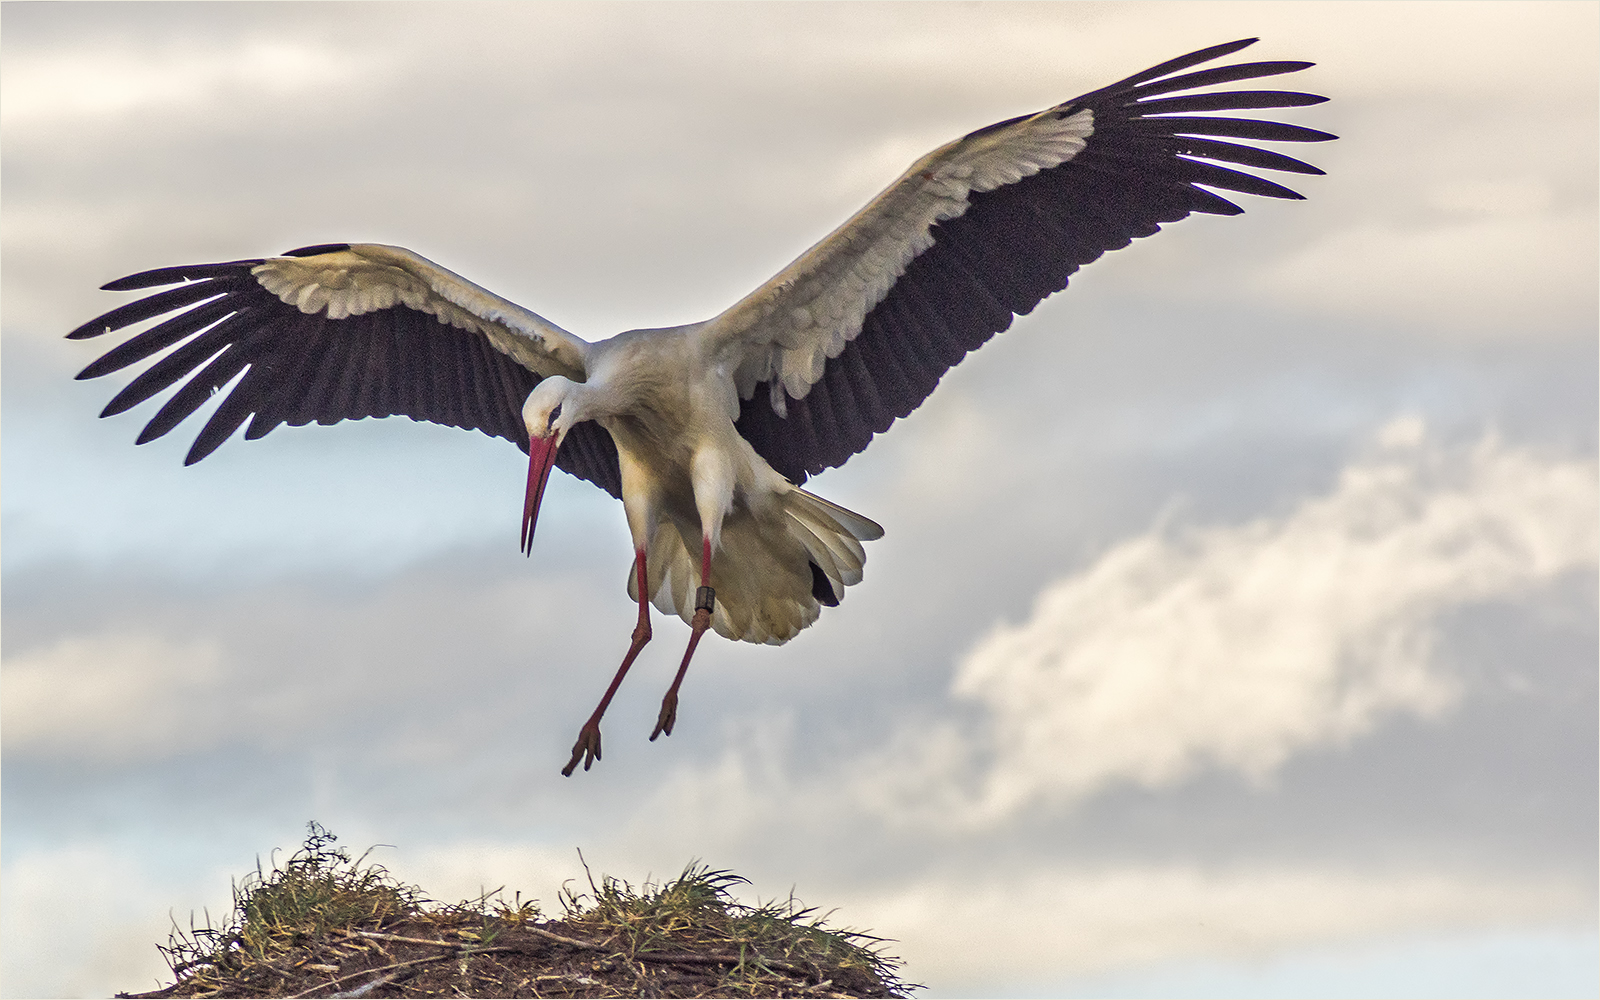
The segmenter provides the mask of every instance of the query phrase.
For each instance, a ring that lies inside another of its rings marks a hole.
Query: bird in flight
[[[1245,62],[1190,71],[1255,43],[1245,39],[1192,52],[1051,108],[984,127],[934,150],[793,263],[717,317],[684,326],[630,331],[593,344],[404,248],[374,244],[323,244],[271,257],[147,270],[104,285],[113,292],[175,286],[113,309],[67,335],[81,340],[165,316],[88,365],[77,378],[96,378],[160,356],[113,397],[100,416],[119,414],[178,384],[136,439],[141,444],[164,435],[216,395],[222,395],[184,461],[204,459],[248,421],[243,437],[257,439],[279,426],[399,415],[505,437],[530,455],[520,546],[528,552],[551,466],[589,481],[621,500],[635,551],[627,588],[639,611],[629,648],[594,713],[582,727],[563,775],[601,758],[600,718],[652,632],[648,605],[684,618],[692,632],[650,739],[673,732],[680,687],[697,644],[708,628],[729,639],[780,645],[798,634],[863,578],[864,544],[883,535],[879,524],[801,489],[809,476],[842,464],[923,402],[949,368],[1067,283],[1076,269],[1192,213],[1235,215],[1243,210],[1216,190],[1298,200],[1300,194],[1242,168],[1321,175],[1315,166],[1248,142],[1315,142],[1335,136],[1295,124],[1205,113],[1315,105],[1326,98],[1292,91],[1201,89],[1303,70],[1306,61]]]

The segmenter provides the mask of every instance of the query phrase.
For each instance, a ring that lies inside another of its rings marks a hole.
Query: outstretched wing
[[[98,378],[172,348],[115,396],[100,415],[119,414],[180,382],[184,383],[143,428],[138,444],[163,436],[238,377],[196,438],[184,462],[190,465],[214,451],[247,420],[246,439],[260,438],[277,426],[396,415],[484,432],[529,447],[520,416],[522,402],[542,377],[557,374],[583,381],[588,344],[553,324],[406,249],[372,244],[335,244],[302,248],[278,257],[159,269],[132,275],[102,286],[114,292],[178,284],[102,315],[67,335],[73,339],[92,337],[173,313],[90,363],[77,378]],[[615,444],[597,424],[574,427],[561,451],[560,467],[621,496]]]
[[[705,328],[706,346],[733,369],[741,401],[737,429],[774,468],[795,482],[842,463],[924,400],[949,368],[1053,292],[1063,289],[1076,269],[1194,212],[1233,215],[1243,210],[1207,188],[1298,200],[1296,191],[1222,163],[1315,175],[1323,171],[1277,152],[1214,138],[1301,142],[1333,139],[1328,133],[1276,121],[1198,116],[1193,112],[1305,106],[1322,102],[1324,97],[1283,91],[1240,91],[1163,96],[1206,86],[1298,71],[1312,65],[1305,62],[1254,62],[1173,75],[1254,43],[1248,39],[1196,51],[1045,111],[988,126],[928,154],[845,224]]]

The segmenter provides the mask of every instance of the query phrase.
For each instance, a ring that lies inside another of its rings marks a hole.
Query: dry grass
[[[139,997],[403,997],[446,996],[547,997],[897,997],[916,989],[897,978],[898,961],[882,953],[883,940],[861,932],[827,927],[824,918],[793,899],[750,906],[735,901],[729,889],[746,879],[692,862],[677,879],[635,887],[614,877],[587,878],[588,893],[562,890],[560,919],[544,920],[537,904],[496,892],[451,906],[432,903],[417,888],[399,883],[382,867],[337,848],[335,836],[313,822],[304,845],[281,867],[256,870],[234,886],[234,909],[220,926],[175,928],[163,952],[176,979],[172,985]]]

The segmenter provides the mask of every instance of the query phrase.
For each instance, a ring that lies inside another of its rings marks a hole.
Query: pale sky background
[[[928,996],[1592,996],[1596,995],[1597,4],[628,5],[4,4],[3,21],[4,782],[0,989],[6,996],[89,996],[154,987],[170,916],[227,908],[230,881],[316,820],[443,900],[503,885],[555,905],[557,885],[591,866],[636,882],[700,859],[750,877],[749,899],[795,894],[888,937]],[[604,762],[568,780],[557,771],[629,639],[628,542],[620,505],[582,481],[553,478],[531,561],[515,550],[525,460],[502,440],[401,420],[280,430],[181,467],[199,420],[142,449],[131,443],[155,406],[96,420],[125,377],[75,383],[72,374],[111,345],[61,335],[127,298],[95,289],[132,271],[349,240],[403,244],[589,338],[710,317],[778,270],[926,151],[966,130],[1042,108],[1197,47],[1258,34],[1243,58],[1317,61],[1284,84],[1334,98],[1286,116],[1343,138],[1297,149],[1329,176],[1289,179],[1306,203],[1243,198],[1244,217],[1190,219],[1103,260],[956,369],[923,408],[811,488],[884,524],[860,588],[787,647],[703,643],[671,739],[646,741],[688,629],[666,618],[606,718]]]

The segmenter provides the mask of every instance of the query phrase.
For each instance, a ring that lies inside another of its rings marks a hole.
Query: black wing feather
[[[1312,67],[1314,63],[1302,61],[1263,61],[1230,65],[1162,79],[1158,82],[1145,83],[1138,88],[1142,99],[1166,93],[1247,79],[1257,79],[1268,76],[1285,74],[1299,71]]]
[[[1212,46],[1166,61],[1086,96],[1096,98],[1110,92],[1148,82],[1233,53],[1257,42],[1260,38],[1248,38]]]
[[[1226,165],[1320,175],[1322,170],[1288,156],[1220,138],[1281,142],[1321,141],[1335,138],[1326,132],[1276,121],[1192,115],[1197,112],[1310,106],[1326,98],[1297,92],[1252,90],[1159,97],[1193,88],[1296,72],[1313,64],[1299,61],[1253,62],[1176,74],[1254,43],[1249,38],[1192,52],[1069,102],[1054,113],[1062,117],[1091,109],[1094,131],[1074,159],[994,190],[970,195],[968,211],[932,227],[933,245],[914,258],[883,300],[866,315],[860,334],[825,364],[823,376],[803,399],[786,399],[786,419],[772,409],[771,383],[761,383],[743,403],[736,427],[773,467],[797,484],[865,448],[873,436],[920,405],[949,368],[1048,295],[1063,289],[1076,269],[1192,213],[1236,215],[1243,209],[1207,188],[1292,200],[1302,197],[1287,187]],[[1022,119],[1011,119],[972,133],[978,136]]]
[[[1135,120],[1131,125],[1141,131],[1163,137],[1173,135],[1219,136],[1252,139],[1260,141],[1326,141],[1337,137],[1319,130],[1273,121],[1212,117],[1161,116],[1154,118]]]
[[[527,451],[520,406],[541,378],[494,349],[485,338],[401,305],[343,319],[304,313],[264,289],[250,272],[260,259],[155,269],[110,282],[104,288],[121,291],[185,283],[114,309],[68,334],[73,340],[96,336],[177,312],[112,349],[81,371],[79,378],[99,377],[167,352],[116,394],[101,416],[117,414],[179,384],[138,437],[139,444],[164,435],[233,383],[194,441],[184,464],[203,460],[248,421],[245,438],[260,438],[281,424],[299,425],[395,415],[479,431],[508,440]],[[614,443],[602,428],[587,422],[572,429],[557,465],[620,498],[620,472]],[[344,249],[341,243],[292,250],[289,255],[306,256]]]
[[[1138,101],[1140,113],[1147,115],[1165,115],[1201,111],[1257,109],[1310,106],[1327,102],[1327,97],[1294,92],[1274,91],[1234,91],[1222,93],[1212,93]]]
[[[1176,153],[1249,166],[1312,175],[1323,175],[1324,171],[1312,165],[1274,151],[1215,140],[1196,137],[1181,137],[1174,147]]]
[[[286,366],[276,366],[271,369],[277,381],[276,386],[264,390],[260,395],[256,412],[245,434],[247,440],[258,439],[290,419],[306,379],[319,369],[324,344],[316,337],[316,330],[320,328],[320,317],[303,314],[288,321],[288,325],[298,328],[285,335],[296,339],[303,345],[301,356],[293,360]],[[268,362],[260,366],[269,369]]]
[[[68,339],[84,339],[122,328],[232,290],[238,282],[201,281],[144,298],[115,309],[83,325],[66,335]]]
[[[211,326],[177,347],[130,382],[108,403],[100,416],[105,417],[123,412],[165,390],[221,352],[228,342],[227,338],[237,330],[246,329],[251,319],[248,315],[234,314]]]
[[[229,315],[235,310],[235,306],[223,298],[200,305],[147,330],[142,337],[123,343],[89,365],[80,373],[79,378],[95,378],[118,370],[145,359]]]

